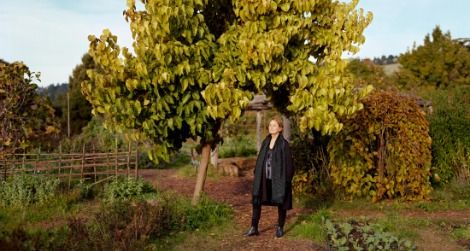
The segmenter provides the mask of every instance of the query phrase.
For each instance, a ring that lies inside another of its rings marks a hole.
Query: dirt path
[[[235,212],[235,221],[237,226],[233,227],[241,231],[228,238],[224,238],[220,241],[220,245],[217,250],[327,250],[320,246],[311,241],[303,240],[297,240],[285,237],[279,238],[274,238],[274,227],[277,220],[277,208],[273,207],[263,207],[259,228],[260,235],[253,237],[244,237],[243,232],[251,225],[251,196],[250,194],[253,176],[251,172],[247,172],[241,177],[222,177],[215,181],[208,179],[205,185],[205,190],[208,196],[217,201],[226,203],[232,206]],[[191,197],[195,184],[195,179],[178,177],[175,170],[169,169],[162,169],[158,170],[142,170],[140,175],[145,179],[151,182],[158,189],[176,191],[184,196]],[[289,230],[289,224],[295,221],[298,215],[311,212],[310,210],[295,208],[287,213],[286,233],[288,236]]]

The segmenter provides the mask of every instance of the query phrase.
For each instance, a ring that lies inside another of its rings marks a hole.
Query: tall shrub
[[[386,198],[403,197],[407,199],[425,199],[431,190],[429,179],[431,160],[431,139],[428,133],[429,129],[427,120],[414,99],[392,92],[377,91],[363,99],[365,109],[360,111],[352,118],[345,121],[344,129],[331,140],[328,146],[331,173],[334,185],[349,196],[360,196],[371,197],[374,201]]]

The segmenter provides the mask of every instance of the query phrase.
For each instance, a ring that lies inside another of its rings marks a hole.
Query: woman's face
[[[282,129],[279,124],[275,120],[271,120],[269,124],[269,128],[268,129],[270,134],[272,135],[279,134],[282,130]]]

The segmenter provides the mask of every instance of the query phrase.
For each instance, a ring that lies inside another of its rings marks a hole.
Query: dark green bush
[[[470,181],[470,86],[463,86],[454,89],[442,90],[437,90],[428,94],[433,103],[433,112],[428,118],[430,125],[430,134],[432,138],[432,170],[435,183],[447,184],[455,175],[469,183]]]

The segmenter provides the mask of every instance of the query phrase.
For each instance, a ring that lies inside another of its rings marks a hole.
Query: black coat
[[[266,205],[277,206],[281,205],[285,210],[292,209],[292,179],[294,171],[291,152],[287,140],[280,134],[277,138],[274,145],[271,165],[272,169],[272,177],[271,196],[268,196],[265,174],[265,163],[271,138],[271,135],[268,135],[263,142],[258,155],[254,172],[253,191],[252,195],[253,195],[252,203],[255,205]]]

